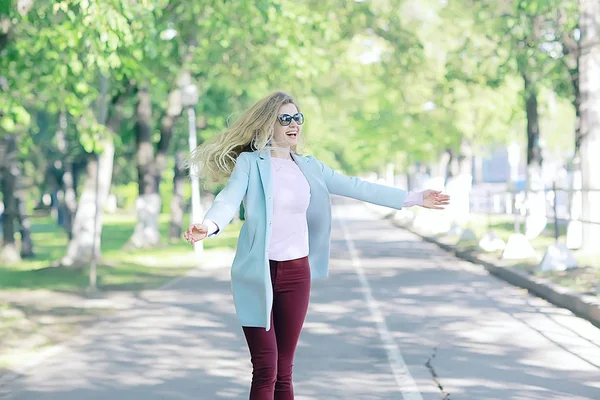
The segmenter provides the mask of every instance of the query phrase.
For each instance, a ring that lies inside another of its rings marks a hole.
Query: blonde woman
[[[207,237],[218,235],[237,213],[243,201],[245,212],[245,220],[239,235],[236,253],[231,270],[231,283],[236,312],[248,345],[253,368],[250,400],[293,400],[292,370],[294,355],[309,303],[311,280],[327,277],[330,248],[331,217],[330,194],[341,195],[396,209],[413,205],[440,210],[450,201],[448,196],[432,190],[415,193],[363,181],[355,177],[350,178],[337,173],[312,156],[302,156],[296,153],[296,147],[301,136],[304,118],[293,98],[282,92],[275,92],[255,104],[228,129],[193,151],[190,163],[198,167],[203,179],[214,182],[227,180],[227,184],[217,196],[201,224],[192,224],[183,235],[192,244]]]

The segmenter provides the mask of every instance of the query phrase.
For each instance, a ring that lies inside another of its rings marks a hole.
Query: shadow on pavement
[[[582,321],[499,281],[475,267],[466,264],[384,221],[348,213],[343,219],[361,258],[360,263],[388,327],[426,400],[442,398],[425,364],[430,361],[449,399],[483,400],[504,399],[553,400],[600,399],[600,334],[581,326]],[[196,272],[167,289],[145,293],[137,306],[91,328],[64,351],[49,359],[9,387],[15,400],[144,399],[247,399],[251,370],[247,348],[235,316],[230,292],[229,269],[225,267]],[[332,243],[331,277],[314,282],[310,310],[299,344],[295,366],[296,399],[300,400],[393,399],[403,398],[391,373],[388,357],[351,259],[339,222],[335,222]]]

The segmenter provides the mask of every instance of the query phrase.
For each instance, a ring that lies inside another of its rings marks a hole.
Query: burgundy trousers
[[[249,400],[294,400],[292,379],[293,361],[296,348],[305,318],[309,302],[311,278],[308,257],[298,259],[286,261],[270,261],[270,269],[273,288],[273,305],[271,317],[271,329],[267,331],[261,327],[243,327],[244,332],[249,349],[253,367],[252,382]]]

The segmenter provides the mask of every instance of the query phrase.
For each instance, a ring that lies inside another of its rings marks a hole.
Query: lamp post
[[[182,87],[182,104],[187,111],[188,116],[189,144],[189,149],[191,153],[197,146],[196,120],[195,107],[198,101],[198,91],[196,85],[191,82],[187,82]],[[192,214],[191,223],[198,223],[202,222],[202,212],[200,200],[200,185],[199,178],[194,166],[191,166],[190,172],[192,195]],[[200,241],[195,243],[194,247],[195,253],[199,256],[201,256],[203,252],[203,242]]]
[[[93,292],[97,291],[97,271],[98,253],[99,249],[96,241],[100,239],[98,230],[100,223],[100,209],[101,205],[99,199],[99,194],[101,159],[97,149],[95,149],[94,154],[96,166],[95,185],[94,191],[95,195],[94,228],[92,243],[92,252],[90,265],[89,282],[88,291]],[[100,80],[100,96],[98,100],[98,120],[103,126],[106,122],[107,114],[107,104],[106,100],[108,87],[108,79],[106,75],[102,73]]]

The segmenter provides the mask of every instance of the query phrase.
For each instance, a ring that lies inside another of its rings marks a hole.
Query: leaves
[[[28,116],[42,110],[52,115],[64,111],[77,122],[72,125],[84,149],[91,151],[100,133],[95,126],[100,104],[99,76],[106,75],[109,81],[106,102],[132,85],[148,83],[157,114],[153,116],[155,128],[160,126],[169,94],[179,90],[181,71],[188,70],[200,93],[197,112],[207,123],[201,132],[202,140],[223,129],[233,115],[272,90],[282,89],[295,95],[306,115],[307,151],[355,173],[384,163],[434,159],[449,147],[457,148],[464,137],[478,144],[509,140],[524,122],[520,73],[527,70],[536,85],[573,99],[573,45],[577,23],[575,0],[526,0],[462,2],[372,0],[368,2],[303,0],[217,1],[165,0],[64,0],[55,2],[41,2],[24,14],[7,11],[13,24],[10,38],[0,58],[0,70],[9,90],[0,92],[1,127],[5,132],[25,132],[37,123]],[[131,151],[133,100],[128,96],[123,103],[124,123],[119,126],[118,154],[128,155]],[[174,131],[182,136],[187,132],[186,120],[180,120]]]

